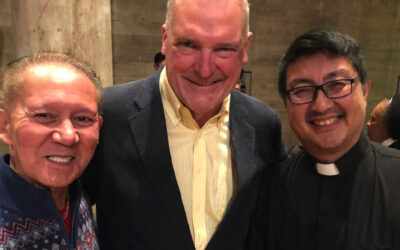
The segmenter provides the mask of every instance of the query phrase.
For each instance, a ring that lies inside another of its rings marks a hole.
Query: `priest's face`
[[[351,85],[347,96],[335,99],[328,98],[321,89],[317,90],[314,100],[309,103],[303,104],[293,104],[286,96],[286,108],[291,126],[308,152],[322,162],[332,162],[340,157],[348,151],[358,140],[363,127],[369,87],[369,82],[366,82],[364,87],[360,81],[356,79]],[[329,82],[344,79],[353,79],[358,77],[358,73],[347,58],[318,53],[310,56],[303,56],[289,66],[286,75],[287,80],[286,85],[286,90],[290,90],[302,86],[317,86]]]

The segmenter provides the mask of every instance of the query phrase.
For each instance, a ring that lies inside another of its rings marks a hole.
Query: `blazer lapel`
[[[256,171],[255,158],[255,129],[247,121],[246,116],[249,115],[247,110],[242,103],[240,98],[236,98],[235,94],[237,93],[232,92],[231,99],[230,118],[230,122],[231,142],[233,150],[233,166],[235,167],[237,179],[237,188],[236,192],[240,191],[248,181],[250,181]]]
[[[161,97],[158,86],[158,81],[159,77],[153,77],[151,82],[144,86],[140,94],[139,92],[135,103],[134,111],[129,117],[129,122],[136,145],[149,177],[169,217],[171,223],[175,225],[176,230],[181,236],[184,242],[194,248],[181,197],[178,185],[175,176],[170,155],[166,126]]]
[[[231,95],[230,118],[230,132],[232,152],[232,164],[236,187],[235,191],[227,209],[224,217],[220,223],[215,233],[211,239],[206,249],[237,249],[242,248],[243,238],[246,234],[251,212],[254,205],[256,194],[256,186],[253,178],[257,171],[257,160],[255,157],[255,128],[248,123],[248,119],[249,113],[239,94],[233,91]]]

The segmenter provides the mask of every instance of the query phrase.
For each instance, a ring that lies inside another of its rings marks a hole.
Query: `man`
[[[274,182],[269,192],[269,201],[263,221],[267,227],[266,249],[316,249],[320,250],[339,249],[400,249],[400,193],[398,187],[400,176],[400,152],[370,142],[362,132],[368,93],[370,86],[361,52],[355,40],[349,36],[330,30],[313,30],[302,35],[294,40],[282,59],[279,70],[279,91],[284,101],[291,126],[306,150],[285,162],[281,168],[277,168],[272,178]]]
[[[390,102],[388,99],[384,99],[378,103],[371,113],[371,116],[367,123],[367,134],[370,140],[375,142],[380,143],[385,146],[386,146],[390,145],[393,141],[390,137],[386,123],[386,115]]]
[[[161,68],[161,67],[165,65],[165,56],[160,52],[159,52],[155,54],[154,58],[153,67],[155,71],[156,71]]]
[[[239,78],[242,64],[247,61],[250,42],[252,35],[248,30],[248,2],[244,0],[170,0],[168,6],[165,23],[162,27],[162,52],[166,57],[166,67],[149,78],[132,83],[115,86],[105,90],[104,116],[105,122],[101,135],[101,141],[91,171],[87,175],[87,186],[92,198],[97,204],[100,247],[106,249],[169,249],[173,250],[208,249],[242,249],[258,191],[259,177],[264,170],[284,157],[279,120],[275,112],[265,104],[247,96],[233,89]]]
[[[33,56],[23,57],[8,65],[2,87],[0,115],[0,139],[9,146],[9,153],[0,158],[0,249],[99,249],[90,207],[77,179],[90,161],[99,139],[99,130],[103,120],[100,115],[102,94],[102,89],[98,78],[90,67],[66,55],[47,53],[41,53]]]
[[[400,149],[400,96],[399,94],[395,94],[390,100],[390,104],[386,113],[385,121],[387,126],[388,132],[392,140],[392,143],[388,146],[396,149]]]
[[[399,130],[400,122],[400,117],[399,108],[400,110],[399,96],[395,95],[390,101],[385,99],[378,103],[372,112],[370,119],[367,123],[367,134],[370,140],[380,143],[385,146],[393,148],[400,149],[400,134]]]

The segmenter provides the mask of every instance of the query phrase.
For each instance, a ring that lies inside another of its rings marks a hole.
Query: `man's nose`
[[[60,124],[53,133],[52,136],[53,140],[58,143],[68,146],[70,146],[78,142],[79,142],[79,136],[78,132],[74,126],[70,119],[64,119]]]
[[[333,100],[329,99],[322,90],[323,89],[317,89],[315,95],[316,95],[312,105],[313,110],[322,113],[333,106]]]
[[[207,78],[211,77],[214,71],[215,67],[215,60],[212,51],[206,50],[202,50],[199,55],[198,60],[196,63],[196,70],[201,78]]]

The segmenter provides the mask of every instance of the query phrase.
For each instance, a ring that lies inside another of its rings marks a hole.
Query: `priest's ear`
[[[11,140],[9,130],[9,117],[6,110],[1,108],[0,109],[0,140],[9,145],[11,144]]]
[[[366,101],[368,96],[368,95],[371,85],[371,84],[370,80],[366,79],[368,80],[365,80],[363,91],[363,93],[365,97]]]

